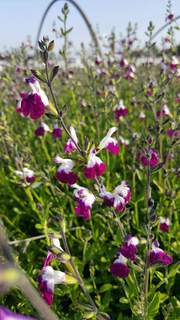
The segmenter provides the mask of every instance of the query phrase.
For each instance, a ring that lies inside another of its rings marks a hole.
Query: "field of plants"
[[[175,35],[178,31],[178,16],[172,13],[169,0],[163,29],[167,31],[160,44],[156,42],[156,35],[160,33],[151,22],[147,25],[145,45],[140,47],[135,26],[128,24],[127,33],[120,38],[112,31],[105,39],[95,33],[91,25],[86,22],[93,39],[89,47],[82,45],[75,62],[70,41],[71,31],[68,20],[69,6],[62,4],[57,26],[54,30],[54,40],[42,35],[35,49],[30,42],[24,43],[21,47],[1,55],[2,67],[0,71],[0,274],[0,320],[20,319],[71,320],[93,319],[102,320],[143,320],[180,319],[180,304],[178,288],[180,281],[178,264],[179,242],[179,223],[178,219],[179,197],[179,181],[178,154],[180,131],[178,124],[180,101],[180,90],[179,47],[175,41]]]

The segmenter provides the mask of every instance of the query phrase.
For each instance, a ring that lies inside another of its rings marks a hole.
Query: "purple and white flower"
[[[136,255],[138,248],[139,241],[137,237],[130,236],[126,236],[124,244],[119,248],[119,253],[120,253],[127,258],[133,261],[137,260],[136,259]]]
[[[64,152],[69,153],[73,152],[73,151],[77,150],[77,147],[76,146],[78,144],[78,140],[75,129],[71,126],[70,128],[70,132],[71,136],[73,139],[73,141],[71,138],[69,139],[68,140],[64,147]],[[76,145],[75,144],[76,142]]]
[[[76,201],[75,214],[80,217],[81,217],[85,220],[89,220],[91,217],[91,210],[92,206],[95,201],[95,196],[86,188],[80,186],[76,184],[72,185],[72,187],[75,188],[74,193],[73,191]]]
[[[42,293],[42,296],[45,301],[50,305],[53,303],[54,289],[56,284],[60,284],[64,283],[66,279],[66,275],[65,272],[59,271],[54,270],[51,266],[44,266],[41,271],[41,275],[38,277],[39,287]]]
[[[160,230],[164,232],[168,232],[169,230],[170,221],[169,218],[165,217],[160,217]]]
[[[115,119],[118,120],[119,120],[120,117],[123,117],[127,115],[128,114],[128,110],[126,106],[124,106],[123,101],[124,100],[120,100],[119,104],[117,106],[116,104],[115,111]]]
[[[21,178],[21,179],[25,180],[26,184],[28,185],[34,182],[36,178],[35,175],[34,171],[27,168],[23,168],[22,171],[18,170],[15,170],[15,174]]]
[[[117,277],[124,278],[128,277],[130,271],[128,266],[127,265],[127,258],[125,257],[120,253],[118,257],[110,266],[110,270],[113,275],[113,276]]]
[[[111,137],[113,133],[114,133],[118,130],[117,129],[116,127],[113,127],[109,129],[106,135],[101,141],[98,147],[101,150],[105,148],[111,153],[117,155],[119,154],[119,150],[120,150],[117,139]]]
[[[45,111],[45,108],[49,106],[49,102],[47,97],[44,91],[42,90],[38,81],[35,77],[32,76],[26,79],[26,83],[30,85],[31,89],[31,92],[27,93],[21,93],[21,98],[18,103],[16,110],[19,113],[24,117],[29,117],[33,120],[35,120],[39,118],[44,115]]]
[[[35,135],[38,137],[43,136],[48,132],[50,131],[49,126],[43,122],[42,122],[40,126],[35,130]]]
[[[72,170],[74,166],[74,162],[70,159],[64,159],[59,156],[57,156],[54,158],[54,162],[57,164],[61,164],[58,169],[56,173],[56,177],[60,182],[65,183],[72,185],[76,183],[77,179],[77,176]]]
[[[53,138],[56,139],[60,139],[62,136],[62,129],[58,127],[58,125],[59,124],[55,123],[52,133]]]
[[[156,240],[156,242],[153,242],[152,246],[152,250],[149,251],[149,261],[151,265],[158,264],[169,265],[173,262],[173,258],[162,250],[162,249],[159,248],[159,245]]]
[[[96,155],[96,149],[94,148],[90,150],[89,159],[87,164],[84,169],[84,175],[89,179],[95,179],[95,178],[100,176],[104,173],[106,166],[104,162],[98,157]]]

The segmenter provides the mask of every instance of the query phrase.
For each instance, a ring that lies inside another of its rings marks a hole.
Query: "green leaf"
[[[159,292],[156,292],[152,298],[152,299],[148,306],[148,315],[149,317],[153,317],[158,313],[159,309],[160,301],[160,297]]]
[[[126,297],[122,297],[119,299],[120,303],[124,304],[128,304],[129,302],[127,298]]]
[[[105,292],[111,289],[112,288],[112,284],[109,283],[102,285],[100,288],[99,292],[102,292],[100,293]]]

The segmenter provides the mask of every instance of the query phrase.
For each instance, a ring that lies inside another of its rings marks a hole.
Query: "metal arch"
[[[35,48],[37,48],[38,43],[43,25],[47,15],[51,7],[58,1],[65,1],[71,3],[77,10],[80,14],[84,21],[88,29],[93,41],[97,51],[100,56],[102,56],[102,55],[100,47],[95,31],[94,31],[92,26],[89,20],[81,8],[75,1],[76,0],[53,0],[48,6],[45,11],[43,15],[39,26],[37,35],[36,40]]]

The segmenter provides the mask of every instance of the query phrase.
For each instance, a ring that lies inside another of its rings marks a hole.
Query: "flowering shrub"
[[[2,117],[0,121],[1,141],[1,182],[0,265],[0,287],[3,294],[0,309],[0,319],[30,319],[34,318],[51,319],[117,319],[178,319],[178,309],[177,286],[175,282],[178,272],[178,242],[177,238],[178,226],[178,178],[179,174],[177,149],[179,136],[177,121],[179,102],[179,61],[173,38],[175,27],[174,17],[169,4],[166,19],[169,23],[168,34],[168,50],[163,46],[159,51],[158,55],[152,42],[155,31],[151,22],[146,33],[148,38],[144,51],[146,55],[137,59],[136,54],[136,30],[129,26],[126,38],[117,41],[114,32],[105,44],[106,54],[99,52],[82,53],[81,66],[72,65],[67,45],[67,38],[71,30],[63,30],[65,45],[60,52],[62,68],[57,67],[53,53],[54,42],[44,37],[39,43],[40,57],[34,57],[30,64],[26,64],[27,49],[23,48],[18,55],[12,53],[12,64],[6,66],[3,71],[3,78],[7,81],[0,83],[1,89],[0,93]],[[66,21],[68,14],[68,8],[66,4],[62,10],[62,21]],[[15,80],[12,87],[12,81],[7,80],[12,76]],[[9,238],[3,233],[6,227]],[[141,58],[145,58],[145,62],[141,63]],[[29,280],[23,270],[28,274]]]

